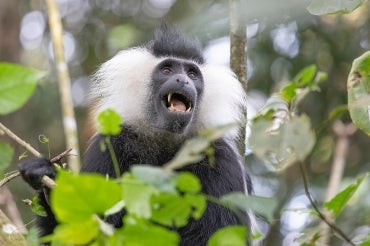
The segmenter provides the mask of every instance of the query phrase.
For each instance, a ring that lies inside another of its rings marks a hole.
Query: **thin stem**
[[[114,149],[110,140],[110,136],[107,136],[105,140],[106,145],[111,157],[113,165],[115,172],[117,178],[121,176],[119,165]]]
[[[304,166],[302,162],[300,162],[299,165],[300,169],[302,174],[304,187],[305,193],[309,200],[311,204],[311,205],[317,213],[320,218],[335,232],[339,234],[342,239],[351,245],[355,246],[355,245],[347,235],[339,228],[328,220],[325,216],[319,209],[313,199],[309,191],[307,174],[305,170]]]

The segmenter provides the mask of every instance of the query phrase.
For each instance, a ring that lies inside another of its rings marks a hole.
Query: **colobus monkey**
[[[242,120],[245,103],[245,94],[239,82],[229,68],[210,64],[206,62],[199,43],[167,25],[163,25],[155,31],[153,40],[143,46],[122,51],[101,66],[92,78],[93,84],[91,94],[95,102],[94,115],[108,108],[112,108],[122,116],[124,123],[121,133],[110,138],[120,165],[121,173],[128,171],[132,164],[149,164],[155,166],[161,166],[172,159],[186,139],[194,136],[201,130]],[[252,189],[249,177],[244,169],[243,162],[235,143],[238,137],[238,129],[233,129],[213,144],[215,164],[211,166],[208,159],[186,166],[183,170],[191,172],[200,179],[204,193],[217,197],[233,192],[241,192],[250,193]],[[228,225],[251,224],[247,212],[243,221],[228,209],[214,203],[209,202],[203,216],[198,220],[191,220],[187,226],[176,229],[181,237],[181,245],[205,245],[212,234],[219,229]],[[115,173],[109,152],[100,150],[99,143],[104,136],[97,134],[92,138],[84,158],[81,172],[94,172],[115,177]],[[37,190],[42,190],[41,176],[46,175],[54,178],[56,174],[48,159],[38,158],[19,164],[19,169],[24,180]],[[40,202],[46,209],[48,217],[38,217],[37,222],[41,236],[52,233],[57,224],[44,193],[40,191]],[[107,218],[108,222],[121,228],[124,211]]]

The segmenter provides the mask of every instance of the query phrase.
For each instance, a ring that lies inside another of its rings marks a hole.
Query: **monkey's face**
[[[149,115],[152,126],[167,131],[178,133],[185,133],[196,117],[198,105],[200,102],[204,86],[202,73],[197,65],[193,62],[172,58],[168,58],[159,63],[155,68],[152,75],[151,96],[149,103]]]

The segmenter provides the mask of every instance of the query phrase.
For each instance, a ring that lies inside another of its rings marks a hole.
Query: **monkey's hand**
[[[41,190],[39,189],[43,188],[42,177],[45,175],[53,179],[55,179],[56,172],[52,164],[49,159],[43,158],[35,158],[20,163],[18,166],[19,171],[24,181],[26,182],[32,187],[36,190]]]

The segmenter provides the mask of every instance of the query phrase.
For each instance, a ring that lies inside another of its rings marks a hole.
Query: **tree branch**
[[[311,205],[317,213],[318,215],[321,219],[326,224],[335,232],[345,241],[349,244],[353,246],[355,246],[355,245],[347,235],[339,228],[328,220],[324,214],[320,211],[313,199],[309,191],[307,174],[305,170],[304,166],[302,162],[299,163],[299,164],[303,179],[305,193],[309,200],[311,204]]]
[[[338,139],[335,148],[333,161],[329,179],[328,187],[326,192],[325,201],[331,200],[339,190],[340,183],[342,179],[343,173],[345,167],[345,163],[346,157],[348,153],[349,141],[349,136],[353,135],[357,130],[356,126],[352,123],[346,125],[338,120],[333,123],[333,132],[337,135]],[[329,227],[323,223],[319,226],[322,228],[320,242],[325,245],[330,242],[329,231]],[[324,211],[324,214],[333,222],[332,214],[327,212],[329,211]]]
[[[0,129],[8,136],[20,145],[22,146],[28,151],[36,157],[40,157],[42,156],[40,152],[39,152],[35,149],[29,144],[20,138],[9,129],[6,127],[0,122]]]
[[[63,31],[62,27],[60,14],[55,0],[46,0],[47,7],[48,13],[48,19],[53,43],[54,57],[57,69],[58,81],[59,85],[59,89],[62,105],[64,130],[67,146],[72,148],[77,156],[79,157],[79,150],[77,132],[77,126],[75,117],[74,113],[73,104],[71,93],[71,84],[68,67],[64,56],[63,37],[62,33]],[[80,167],[80,163],[79,158],[68,158],[68,162],[73,173],[79,172]]]
[[[25,148],[36,157],[42,157],[41,153],[36,150],[29,144],[23,140],[10,130],[1,123],[0,124],[0,129],[9,137]],[[13,172],[8,176],[1,180],[0,181],[0,188],[2,187],[11,180],[19,176],[21,176],[20,175],[19,171],[14,171],[16,172]],[[72,148],[70,148],[61,153],[54,157],[50,160],[51,163],[60,162],[61,159],[67,156],[72,150]],[[52,188],[55,186],[55,182],[53,185],[52,182],[45,182],[44,184],[50,188]],[[47,180],[49,179],[44,179]]]

